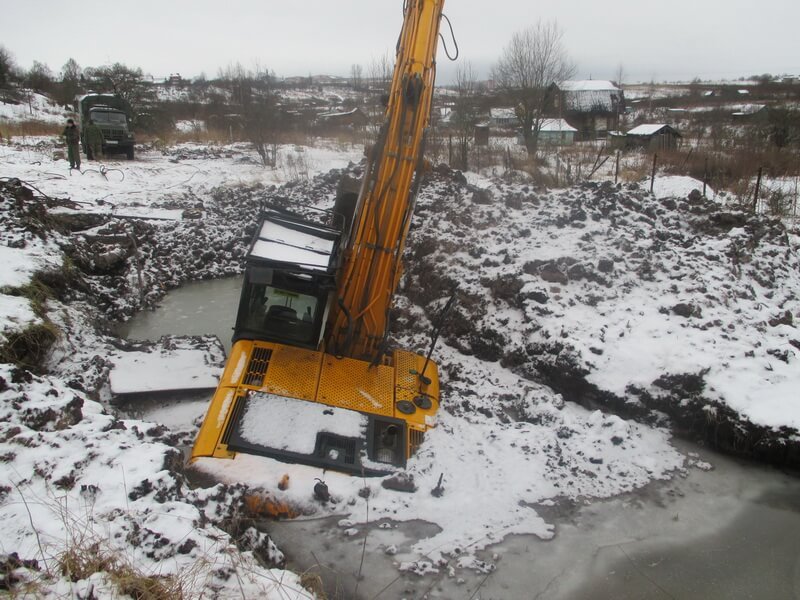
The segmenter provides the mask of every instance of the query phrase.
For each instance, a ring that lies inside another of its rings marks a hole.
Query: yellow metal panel
[[[396,372],[395,385],[399,388],[421,392],[438,399],[439,395],[439,390],[438,367],[434,361],[428,361],[427,366],[425,366],[425,357],[411,352],[400,350],[394,351],[394,361]],[[422,385],[417,374],[422,372],[423,366],[425,369],[425,376],[432,381],[428,386]]]
[[[425,357],[406,351],[398,350],[394,352],[395,376],[395,398],[397,402],[406,401],[413,403],[417,396],[424,394],[430,398],[432,405],[430,409],[425,410],[418,408],[413,414],[408,415],[397,412],[395,416],[404,419],[410,424],[415,424],[423,430],[427,429],[426,417],[435,415],[439,406],[439,393],[438,370],[437,365],[432,361],[428,361],[424,375],[432,381],[429,385],[423,385],[417,373],[421,373],[425,362]]]
[[[314,400],[316,396],[322,357],[322,353],[311,350],[276,344],[261,390],[283,396],[308,400]]]
[[[418,389],[419,385],[419,377],[411,372],[418,371],[417,360],[418,356],[411,352],[397,350],[394,354],[394,360],[396,372],[396,386],[408,389]],[[430,364],[425,370],[432,370]]]
[[[252,340],[239,340],[234,344],[228,357],[224,371],[220,381],[220,385],[237,385],[240,381],[245,371],[253,345]]]
[[[322,403],[358,411],[386,416],[393,416],[394,376],[394,368],[380,365],[371,367],[369,362],[347,358],[338,359],[326,353],[323,359],[317,400]]]
[[[230,418],[231,411],[236,400],[237,387],[221,386],[217,390],[212,400],[203,423],[199,432],[192,451],[192,459],[204,456],[214,456],[218,458],[232,458],[235,453],[228,452],[226,446],[221,443],[222,435]]]

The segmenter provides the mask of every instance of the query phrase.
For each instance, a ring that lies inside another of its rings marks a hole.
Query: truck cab
[[[124,152],[129,160],[134,159],[134,136],[130,128],[127,115],[122,111],[113,108],[101,106],[96,106],[89,110],[88,116],[101,130],[103,134],[103,143],[102,147],[104,155]],[[88,155],[89,150],[84,142],[84,147]]]
[[[130,161],[134,158],[134,135],[131,122],[132,111],[128,103],[121,97],[110,94],[100,94],[90,93],[75,99],[75,110],[80,114],[81,140],[87,158],[91,158],[89,145],[85,136],[85,131],[91,119],[99,127],[103,135],[102,151],[104,155],[119,153],[124,153]]]

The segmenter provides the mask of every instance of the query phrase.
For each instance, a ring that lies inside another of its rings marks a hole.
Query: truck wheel
[[[134,147],[132,146],[128,148],[127,147],[126,154],[128,160],[133,160],[134,158]]]

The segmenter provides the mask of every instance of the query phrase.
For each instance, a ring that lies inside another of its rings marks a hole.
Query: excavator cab
[[[336,227],[308,220],[296,214],[269,209],[262,216],[258,231],[248,251],[243,287],[234,331],[233,342],[244,339],[269,341],[312,349],[319,347],[331,293],[335,290],[335,276],[340,256],[339,248],[341,233]]]

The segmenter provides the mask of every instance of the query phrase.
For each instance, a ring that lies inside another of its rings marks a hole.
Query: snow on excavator
[[[438,368],[431,359],[405,350],[387,350],[388,315],[402,271],[401,259],[422,175],[424,138],[430,115],[435,73],[435,59],[444,0],[406,0],[389,100],[379,138],[369,153],[359,192],[341,190],[331,212],[305,209],[302,215],[275,209],[265,211],[247,255],[243,286],[230,356],[193,448],[192,457],[234,458],[240,452],[346,472],[378,476],[401,467],[420,445],[427,430],[434,426],[439,402]]]

